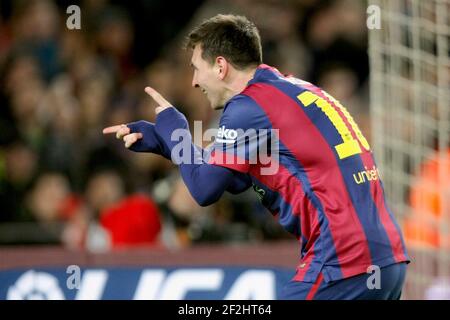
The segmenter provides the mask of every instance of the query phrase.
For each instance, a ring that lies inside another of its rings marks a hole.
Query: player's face
[[[225,102],[225,88],[224,84],[222,80],[219,76],[219,68],[216,63],[212,64],[202,58],[202,50],[200,46],[196,45],[194,49],[191,61],[191,65],[194,71],[192,82],[192,87],[200,88],[210,102],[213,109],[220,109],[224,107]]]

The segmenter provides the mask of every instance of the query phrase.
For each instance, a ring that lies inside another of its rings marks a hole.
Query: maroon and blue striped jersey
[[[253,78],[242,92],[229,100],[225,106],[209,163],[232,169],[250,176],[255,189],[265,205],[284,228],[296,236],[300,243],[300,259],[294,280],[314,282],[321,271],[326,282],[347,278],[366,272],[371,265],[382,267],[409,260],[400,229],[386,202],[382,182],[369,145],[351,115],[338,101],[321,89],[305,81],[283,75],[274,68],[261,64],[257,69]]]

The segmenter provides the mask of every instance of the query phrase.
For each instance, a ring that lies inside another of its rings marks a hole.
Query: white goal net
[[[372,0],[368,3],[380,9],[381,28],[369,30],[369,50],[371,73],[371,113],[372,145],[391,209],[401,225],[412,262],[409,267],[406,284],[403,295],[403,299],[450,299],[450,97],[449,93],[450,83],[450,0]]]

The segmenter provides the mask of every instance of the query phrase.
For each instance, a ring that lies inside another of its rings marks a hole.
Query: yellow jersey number
[[[328,118],[336,129],[343,141],[342,143],[335,146],[336,151],[340,159],[344,159],[351,156],[362,153],[361,145],[365,150],[369,151],[370,147],[368,142],[361,132],[354,120],[345,107],[341,105],[338,101],[324,91],[323,92],[328,99],[333,102],[335,106],[339,109],[352,128],[356,135],[357,139],[353,138],[351,133],[343,118],[333,106],[326,100],[309,91],[305,91],[300,94],[297,97],[302,104],[306,108],[315,103]]]

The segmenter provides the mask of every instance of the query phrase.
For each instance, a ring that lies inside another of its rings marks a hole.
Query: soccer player
[[[217,15],[205,21],[191,31],[187,39],[187,48],[192,49],[193,87],[198,88],[205,94],[213,109],[223,109],[219,130],[212,149],[207,152],[193,145],[185,116],[152,88],[146,86],[145,91],[160,105],[155,109],[157,116],[155,123],[141,121],[104,128],[104,134],[115,133],[117,138],[124,140],[126,147],[134,151],[158,153],[178,164],[181,176],[195,200],[204,207],[218,200],[224,192],[239,193],[253,186],[264,204],[284,228],[296,236],[301,245],[301,255],[294,278],[284,287],[281,299],[399,299],[406,274],[406,266],[409,261],[400,230],[386,203],[381,180],[368,143],[348,111],[330,95],[310,83],[282,74],[276,69],[262,63],[262,53],[259,33],[255,25],[243,16]]]

